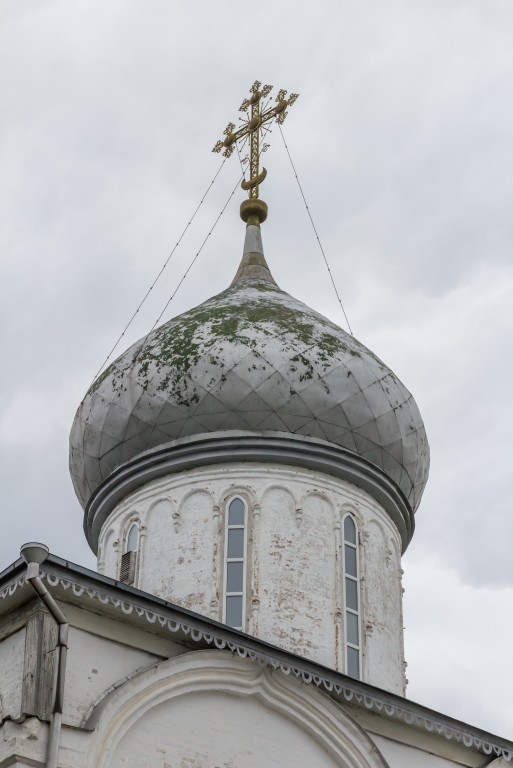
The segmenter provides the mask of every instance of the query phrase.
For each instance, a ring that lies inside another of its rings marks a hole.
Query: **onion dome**
[[[413,530],[413,514],[420,501],[428,475],[429,449],[422,419],[411,393],[376,355],[335,324],[277,287],[264,258],[259,225],[247,224],[243,260],[230,287],[199,306],[163,324],[128,349],[94,382],[76,413],[70,439],[70,470],[77,495],[86,512],[86,532],[94,549],[93,527],[101,525],[124,487],[123,493],[155,476],[158,465],[161,473],[191,468],[196,461],[211,462],[261,460],[308,466],[337,474],[370,491],[395,518],[406,546]],[[226,449],[217,454],[207,451],[216,441]]]

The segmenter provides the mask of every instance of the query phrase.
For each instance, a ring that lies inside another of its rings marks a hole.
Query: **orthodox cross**
[[[257,215],[260,221],[264,221],[267,213],[267,207],[263,201],[256,202],[259,197],[259,186],[267,175],[266,169],[259,170],[260,154],[266,151],[269,145],[261,142],[262,135],[270,132],[270,123],[275,119],[278,124],[282,124],[288,114],[287,108],[293,105],[299,94],[291,94],[287,99],[287,91],[281,89],[277,95],[273,107],[270,99],[266,100],[274,86],[268,85],[262,87],[260,81],[255,81],[250,90],[251,95],[243,101],[239,109],[245,116],[238,119],[243,123],[237,131],[235,124],[229,123],[224,132],[225,138],[217,142],[212,151],[216,153],[222,153],[226,158],[230,157],[236,147],[240,157],[239,144],[244,148],[249,141],[249,157],[241,158],[241,163],[249,161],[249,180],[242,180],[241,187],[248,192],[249,201],[244,201],[241,207],[241,217],[248,222],[248,216]]]

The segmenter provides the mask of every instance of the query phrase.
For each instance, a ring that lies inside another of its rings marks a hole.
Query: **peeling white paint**
[[[207,616],[222,620],[224,517],[228,500],[238,493],[247,501],[249,510],[247,622],[246,631],[290,651],[344,672],[342,645],[344,641],[343,607],[341,601],[341,558],[334,529],[348,511],[354,516],[360,532],[361,630],[363,645],[362,680],[396,693],[404,694],[404,679],[400,552],[400,536],[384,510],[367,494],[347,482],[304,469],[286,468],[277,464],[231,464],[186,472],[151,482],[120,503],[103,528],[100,539],[105,575],[117,577],[117,555],[106,551],[119,537],[136,509],[147,532],[139,556],[145,567],[140,569],[137,587]]]
[[[0,719],[2,720],[7,717],[18,718],[21,711],[22,690],[21,681],[23,676],[26,630],[22,628],[0,641]]]

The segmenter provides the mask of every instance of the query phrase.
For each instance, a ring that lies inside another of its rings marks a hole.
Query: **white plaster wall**
[[[406,683],[404,673],[405,666],[402,625],[402,593],[399,543],[392,536],[379,517],[369,518],[367,518],[362,539],[362,570],[364,574],[362,585],[362,601],[365,607],[366,667],[369,682],[380,677],[385,669],[401,670],[404,688]],[[392,682],[389,676],[383,686],[392,691]]]
[[[438,754],[434,754],[424,749],[411,746],[407,744],[381,736],[373,735],[372,738],[387,761],[390,766],[395,766],[407,768],[454,768],[461,765],[460,761],[452,760]],[[473,755],[467,752],[465,756],[468,760],[472,760]],[[487,761],[483,758],[481,765]]]
[[[301,513],[296,515],[297,506],[287,488],[277,486],[263,492],[261,504],[260,562],[258,628],[259,637],[282,646],[296,653],[332,666],[336,656],[334,622],[335,571],[333,533],[334,508],[332,503],[316,493],[309,493],[302,502]]]
[[[15,718],[19,717],[21,710],[21,705],[26,629],[22,628],[0,641],[0,716],[2,720],[9,716]]]
[[[119,541],[117,538],[115,529],[109,527],[105,531],[98,552],[98,569],[100,573],[109,573],[110,575],[117,574],[118,560],[120,548],[119,547]]]
[[[46,744],[48,733],[48,726],[33,716],[20,722],[7,720],[3,722],[0,731],[0,766],[12,768],[31,768],[45,765],[46,749]]]
[[[118,684],[126,678],[160,660],[160,657],[79,629],[70,626],[69,647],[67,661],[63,719],[66,724],[78,726],[89,709],[112,686]]]
[[[102,571],[117,578],[119,543],[130,520],[139,517],[142,531],[136,587],[221,621],[222,617],[223,567],[226,504],[235,493],[241,495],[249,505],[246,632],[337,670],[344,671],[344,637],[342,592],[341,523],[348,510],[356,520],[360,535],[359,547],[361,599],[362,680],[397,693],[404,693],[400,550],[400,536],[386,513],[368,494],[346,482],[301,468],[286,468],[276,464],[228,464],[180,473],[147,484],[120,503],[104,526],[100,538]]]
[[[333,766],[337,764],[319,744],[291,721],[271,710],[258,700],[210,692],[204,692],[161,703],[136,722],[125,735],[109,764],[113,768],[120,768],[130,765],[157,765],[175,768],[252,768],[262,766],[281,768],[285,764],[301,768],[316,766]]]
[[[186,608],[202,613],[208,612],[215,588],[212,577],[212,562],[214,546],[213,500],[211,494],[199,488],[192,488],[190,492],[181,498],[178,506],[169,498],[161,498],[139,513],[143,516],[146,529],[141,566],[138,573],[138,587],[159,596],[168,595],[177,596],[179,603]]]

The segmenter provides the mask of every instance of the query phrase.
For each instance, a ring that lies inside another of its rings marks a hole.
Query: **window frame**
[[[356,518],[349,512],[342,517],[342,579],[343,609],[344,643],[344,662],[345,674],[355,679],[362,680],[362,614],[360,580],[359,533],[358,524]],[[348,614],[356,616],[358,635],[358,644],[350,642],[348,638]],[[358,676],[356,677],[349,672],[349,648],[358,651]],[[356,584],[356,593],[357,609],[352,608],[349,604],[347,589],[347,579]],[[346,546],[355,551],[355,564],[356,576],[348,571],[348,567],[346,555]],[[350,519],[354,527],[355,538],[355,542],[350,541],[346,536],[346,519]]]
[[[140,554],[139,550],[140,546],[140,527],[141,529],[140,519],[131,517],[124,527],[124,533],[122,539],[122,546],[118,564],[118,580],[122,583],[135,586],[137,582],[139,566]],[[135,526],[137,530],[136,537],[136,545],[135,549],[128,549],[130,535]],[[126,569],[126,576],[123,574]]]
[[[133,520],[128,526],[126,530],[125,538],[124,543],[124,550],[123,554],[130,552],[135,552],[137,555],[139,550],[140,526],[137,520]],[[136,541],[135,548],[129,549],[130,536],[134,527],[136,530]]]
[[[246,604],[247,600],[247,575],[248,541],[249,505],[242,495],[235,494],[228,497],[225,503],[224,542],[223,575],[222,608],[222,622],[236,630],[245,631],[247,616]],[[242,619],[241,626],[233,626],[227,624],[227,597],[242,597]],[[228,563],[242,562],[242,591],[232,592],[228,592],[227,588],[228,574]],[[230,530],[240,530],[243,529],[243,557],[228,558],[228,542]],[[244,505],[244,524],[229,524],[230,505],[236,500],[238,500]]]

